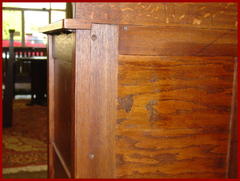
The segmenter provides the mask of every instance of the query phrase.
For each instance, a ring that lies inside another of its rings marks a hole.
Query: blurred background
[[[2,88],[3,124],[2,158],[3,178],[47,178],[47,173],[48,153],[47,149],[48,139],[47,90],[47,36],[39,32],[39,28],[60,20],[66,17],[66,3],[3,3],[2,12],[2,22],[3,26],[2,31],[2,75],[3,79]]]
[[[66,7],[66,3],[3,3],[2,17],[3,27],[2,31],[3,47],[9,46],[9,29],[14,29],[15,31],[14,41],[14,45],[19,47],[23,46],[30,47],[46,47],[47,39],[46,35],[39,33],[38,28],[65,18],[66,10],[65,12]]]

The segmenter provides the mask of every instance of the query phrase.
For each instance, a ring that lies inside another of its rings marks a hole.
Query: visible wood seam
[[[51,178],[55,177],[54,176],[54,167],[53,148],[51,144],[50,143],[54,141],[54,66],[53,49],[53,37],[49,35],[48,56],[48,137],[49,141],[48,150],[48,176]]]
[[[158,27],[173,27],[180,28],[178,27],[189,28],[201,29],[216,30],[230,30],[235,31],[237,30],[237,26],[236,28],[228,27],[224,27],[218,26],[220,27],[214,27],[204,26],[198,27],[188,24],[164,24],[166,23],[158,24],[139,24],[125,23],[127,24],[120,23],[116,23],[109,21],[110,22],[105,21],[101,22],[98,21],[84,20],[76,18],[79,22],[83,23],[98,24],[112,25],[133,26],[141,26]]]
[[[59,150],[53,141],[52,143],[51,143],[54,149],[54,150],[60,161],[62,166],[64,169],[68,177],[71,178],[71,173],[68,168],[65,161],[64,160]]]
[[[226,160],[226,173],[225,178],[229,178],[230,166],[230,161],[231,161],[230,157],[231,153],[232,139],[233,139],[232,134],[233,124],[234,118],[235,106],[236,106],[235,104],[237,84],[237,80],[238,64],[238,60],[239,59],[235,58],[234,66],[233,81],[232,93],[231,108],[229,123],[229,129],[228,144],[228,148]]]
[[[72,117],[72,141],[71,146],[73,150],[72,151],[73,153],[72,167],[73,172],[72,175],[74,179],[76,177],[77,169],[77,150],[76,152],[77,144],[77,130],[76,107],[76,102],[78,94],[77,95],[76,90],[77,78],[76,80],[77,74],[77,69],[76,62],[75,60],[73,63],[73,70],[72,75],[73,83],[72,88],[73,86],[73,94],[72,99],[73,107],[74,107],[71,113]],[[77,58],[76,56],[77,42],[77,31],[74,36],[74,52],[72,52],[73,54],[74,60],[78,59]]]
[[[196,53],[194,53],[196,54],[192,56],[197,56],[205,50],[216,42],[220,39],[222,38],[230,32],[226,32],[220,35],[218,36],[220,37],[218,37],[214,40],[205,46]]]

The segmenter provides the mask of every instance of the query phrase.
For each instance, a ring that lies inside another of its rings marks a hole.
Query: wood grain
[[[117,97],[117,71],[118,39],[118,27],[114,25],[107,25],[93,24],[91,32],[81,30],[77,31],[77,37],[78,41],[76,45],[76,94],[75,101],[76,112],[77,154],[77,165],[76,178],[113,178],[115,169],[114,134],[117,107],[116,103]]]
[[[48,96],[48,126],[49,124],[48,131],[48,154],[48,178],[54,178],[54,149],[52,144],[54,140],[54,61],[52,53],[53,48],[53,44],[52,37],[50,34],[48,37],[48,50],[47,48],[48,54]]]
[[[75,17],[84,22],[100,23],[119,24],[144,25],[165,25],[186,26],[206,28],[231,29],[237,29],[237,3],[171,3],[142,3],[137,3],[75,3]]]
[[[73,98],[74,96],[74,88],[73,90],[74,83],[74,79],[73,62],[74,58],[73,54],[75,50],[75,34],[73,33],[71,34],[67,34],[55,35],[53,41],[54,44],[53,57],[55,59],[54,64],[54,143],[58,149],[60,154],[62,155],[62,159],[66,165],[66,166],[71,173],[71,178],[73,175],[74,156],[73,151],[74,151],[73,146],[73,134],[74,132],[73,127],[74,121],[72,116],[74,108]]]
[[[63,22],[63,28],[67,29],[71,29],[78,30],[78,29],[87,30],[91,29],[91,24],[89,23],[82,23],[79,21],[75,19],[64,19]]]
[[[86,106],[90,104],[82,102],[88,102],[89,98],[90,100],[89,90],[85,90],[89,88],[90,77],[91,47],[90,43],[91,39],[91,32],[88,30],[78,30],[76,33],[76,38],[78,41],[76,44],[76,53],[75,74],[77,78],[75,80],[76,89],[75,100],[75,109],[76,107],[75,116],[76,126],[75,130],[76,134],[76,142],[75,140],[76,148],[75,157],[76,159],[75,178],[88,177],[91,175],[89,168],[91,167],[91,163],[89,163],[89,157],[88,159],[89,149],[89,136],[91,136],[91,127],[88,126],[90,120],[92,119],[90,115],[90,109]]]
[[[237,154],[229,146],[229,139],[235,145],[235,139],[231,139],[231,135],[235,138],[234,131],[229,133],[230,117],[232,111],[234,58],[237,54],[237,3],[76,3],[73,8],[75,19],[62,21],[61,25],[50,27],[45,33],[55,34],[52,55],[54,62],[54,90],[53,95],[54,109],[54,143],[60,156],[53,155],[53,163],[56,177],[87,178],[224,178],[235,170],[229,167],[233,165],[230,160],[230,150]],[[76,30],[76,34],[72,33],[72,29]],[[55,172],[65,172],[63,175]]]
[[[79,29],[91,29],[91,24],[89,23],[80,23],[82,22],[75,20],[77,19],[63,19],[58,21],[43,27],[41,27],[40,26],[39,31],[46,34],[58,34],[62,32],[67,31]]]
[[[235,62],[233,78],[233,86],[232,106],[230,118],[229,133],[229,143],[228,141],[229,146],[228,150],[227,165],[226,177],[229,178],[238,178],[238,118],[237,120],[238,114],[238,101],[237,103],[238,97],[238,85],[237,87],[238,78],[237,73],[238,75],[238,59],[239,58],[235,57]]]
[[[129,56],[119,56],[118,97],[118,114],[116,135],[117,163],[116,176],[122,178],[225,178],[229,119],[231,106],[233,71],[233,57],[183,57],[135,56]]]
[[[171,56],[237,56],[237,30],[220,30],[204,29],[188,27],[167,27],[145,26],[126,26],[121,25],[120,28],[119,53],[123,55],[125,54],[130,55],[148,55]]]

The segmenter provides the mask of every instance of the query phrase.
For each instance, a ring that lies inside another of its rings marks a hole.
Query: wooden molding
[[[58,34],[58,33],[67,31],[72,30],[82,30],[91,29],[91,24],[87,23],[83,23],[79,21],[76,19],[64,19],[56,22],[40,28],[39,27],[39,31],[46,34]]]

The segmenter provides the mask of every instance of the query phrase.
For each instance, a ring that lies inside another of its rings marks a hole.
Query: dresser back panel
[[[194,27],[162,26],[140,26],[124,25],[120,25],[119,30],[120,34],[119,47],[119,53],[125,55],[148,55],[169,56],[237,56],[237,30],[217,29],[202,29],[198,27]]]
[[[231,109],[234,63],[234,57],[181,57],[139,56],[119,55],[118,94],[118,113],[116,133],[116,148],[117,165],[116,176],[122,178],[224,178],[226,173],[226,166],[229,130],[229,124]]]
[[[203,28],[237,29],[237,3],[180,3],[149,3],[143,2],[145,3],[76,3],[75,8],[75,17],[81,21],[96,23],[124,24],[135,25],[166,25],[187,26]]]

